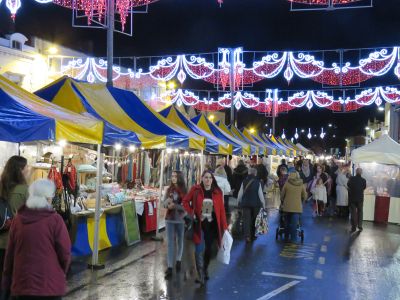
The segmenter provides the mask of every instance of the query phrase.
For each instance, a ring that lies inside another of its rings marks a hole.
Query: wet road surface
[[[172,279],[167,281],[163,278],[166,267],[166,242],[145,241],[134,247],[106,251],[100,254],[107,260],[106,269],[92,273],[86,270],[84,260],[73,265],[73,274],[69,280],[69,292],[64,299],[218,299],[259,300],[274,299],[400,299],[400,225],[376,225],[371,222],[364,222],[364,231],[349,235],[349,224],[344,220],[333,217],[312,217],[310,206],[306,205],[302,219],[305,236],[304,244],[294,244],[274,240],[278,214],[276,210],[270,211],[270,230],[268,234],[260,237],[252,244],[247,244],[242,240],[235,240],[231,253],[231,262],[227,267],[214,259],[209,267],[210,279],[202,289],[195,282],[192,244],[186,242],[181,272],[173,275]]]

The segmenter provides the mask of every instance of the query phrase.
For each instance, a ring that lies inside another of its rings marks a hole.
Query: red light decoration
[[[327,0],[287,0],[290,2],[303,4],[312,5],[329,5],[331,1],[333,5],[338,5],[349,4],[361,1],[363,0],[331,0],[333,1]]]

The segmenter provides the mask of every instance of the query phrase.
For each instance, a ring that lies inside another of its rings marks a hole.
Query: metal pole
[[[274,91],[273,101],[272,110],[272,133],[275,137],[276,125],[276,103],[278,99],[278,91],[276,88]]]
[[[235,81],[235,68],[234,63],[235,65],[234,49],[232,48],[230,48],[230,83],[231,103],[230,120],[230,124],[234,126],[235,124],[235,105],[234,101]]]
[[[204,171],[204,152],[205,151],[201,150],[200,163],[200,174],[202,175]]]
[[[156,212],[157,210],[157,214],[156,233],[156,237],[153,239],[156,240],[161,241],[163,240],[159,233],[160,215],[160,210],[162,203],[163,182],[164,178],[164,171],[165,151],[167,150],[163,149],[161,153],[161,160],[160,173],[159,192],[159,199],[157,205]]]
[[[96,194],[95,213],[94,217],[95,219],[94,236],[93,245],[92,264],[88,266],[93,269],[99,269],[104,268],[104,265],[99,265],[98,261],[99,231],[99,225],[101,213],[101,201],[100,188],[102,181],[102,177],[103,159],[101,151],[101,144],[97,144],[97,156],[96,189]]]
[[[114,18],[115,0],[108,0],[107,21],[108,19],[107,34],[107,86],[112,87],[113,85],[113,48],[114,22]]]

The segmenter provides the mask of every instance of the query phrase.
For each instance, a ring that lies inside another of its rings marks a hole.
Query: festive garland
[[[253,84],[262,80],[273,78],[283,73],[284,78],[290,83],[294,76],[315,81],[325,85],[338,86],[346,86],[360,83],[374,77],[383,76],[393,69],[396,76],[400,77],[400,51],[397,46],[390,49],[383,48],[377,51],[370,52],[366,58],[360,59],[357,66],[352,66],[348,61],[341,66],[339,63],[332,63],[330,67],[325,67],[325,63],[312,55],[301,52],[278,52],[265,55],[259,60],[253,62],[251,68],[247,68],[242,58],[243,51],[241,48],[235,49],[234,56],[235,73],[234,78],[235,89],[239,90],[244,86]],[[220,49],[218,62],[217,66],[213,63],[198,55],[181,55],[159,59],[156,65],[149,65],[147,72],[140,68],[134,70],[130,68],[113,67],[114,72],[113,77],[116,85],[125,88],[139,88],[151,84],[155,84],[159,81],[168,81],[176,77],[180,83],[184,83],[188,75],[194,79],[202,80],[220,86],[224,89],[230,88],[230,68],[229,57],[230,53],[228,49]],[[103,59],[85,58],[87,59],[72,59],[66,65],[62,65],[61,72],[72,76],[78,79],[86,80],[90,82],[97,80],[105,82],[107,62]],[[318,53],[323,56],[325,51]],[[212,52],[211,56],[217,54]]]
[[[315,106],[337,112],[346,112],[353,111],[372,104],[379,106],[385,101],[392,104],[400,104],[400,91],[394,87],[377,87],[363,90],[352,97],[340,97],[336,98],[325,91],[314,91],[314,90],[295,92],[288,96],[284,100],[283,95],[288,91],[267,90],[265,98],[263,100],[251,93],[243,92],[235,92],[233,104],[238,111],[241,107],[253,109],[263,113],[273,113],[272,105],[275,105],[275,113],[277,114],[306,106],[310,110]],[[162,95],[159,100],[168,103],[175,104],[179,106],[183,105],[192,106],[198,110],[207,111],[213,111],[226,109],[232,107],[231,93],[226,93],[216,99],[208,97],[201,97],[192,91],[179,89],[177,90],[171,90]]]

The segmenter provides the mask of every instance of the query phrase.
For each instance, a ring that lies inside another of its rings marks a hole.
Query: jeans
[[[260,210],[260,207],[243,207],[243,218],[244,230],[244,234],[246,238],[254,238],[255,236],[255,221]]]
[[[167,260],[168,268],[172,268],[174,263],[175,246],[177,241],[178,246],[177,249],[176,261],[181,261],[183,253],[184,239],[184,223],[176,223],[166,222],[167,242],[168,247],[168,251]]]
[[[285,235],[285,236],[287,239],[290,233],[291,241],[294,242],[297,240],[297,226],[299,223],[300,217],[300,213],[285,213],[286,222]]]
[[[351,223],[352,229],[356,230],[356,227],[361,228],[362,228],[363,214],[363,201],[359,202],[350,202],[351,216]]]

